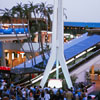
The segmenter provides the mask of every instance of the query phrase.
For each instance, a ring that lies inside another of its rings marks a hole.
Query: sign
[[[62,88],[62,80],[58,79],[50,79],[48,82],[48,87],[55,88],[53,87],[58,88]]]

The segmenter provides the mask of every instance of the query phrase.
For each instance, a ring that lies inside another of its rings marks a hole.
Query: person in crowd
[[[51,88],[49,92],[50,96],[50,100],[54,100],[54,94],[52,89]]]
[[[7,87],[5,85],[4,88],[2,92],[2,96],[5,97],[9,97],[9,95],[7,93]]]
[[[56,94],[58,90],[55,86],[53,89],[52,89],[55,95],[56,95]]]
[[[39,86],[39,91],[42,92],[43,90],[41,86]]]
[[[17,88],[17,92],[16,90],[17,94],[16,100],[17,98],[17,100],[21,100],[22,96],[22,92],[21,92],[20,88]]]
[[[16,88],[12,87],[10,89],[10,98],[15,98],[16,94],[15,89]]]
[[[87,89],[84,90],[85,96],[85,100],[88,100],[88,93]]]
[[[14,99],[19,100],[88,100],[87,98],[88,96],[87,87],[84,86],[84,83],[79,83],[79,87],[77,89],[76,87],[69,89],[66,87],[65,90],[64,90],[60,88],[59,89],[54,87],[54,88],[47,87],[43,88],[42,88],[39,86],[24,87],[19,85],[19,84],[15,86],[16,85],[13,85],[12,81],[11,84],[8,85],[8,83],[4,85],[5,84],[0,83],[0,100],[2,100],[7,97],[8,100],[16,100]],[[98,95],[98,99],[99,97],[100,92]]]
[[[3,80],[2,84],[3,86],[7,85],[6,80]]]
[[[55,100],[63,100],[64,99],[62,94],[61,93],[59,88],[58,91],[57,91]]]
[[[65,89],[64,88],[63,95],[64,100],[66,100],[66,92],[69,90]]]
[[[78,95],[80,100],[82,100],[82,89],[80,87],[77,91]]]
[[[72,100],[73,99],[73,95],[70,89],[69,88],[66,94],[66,99],[68,100]]]
[[[26,88],[23,88],[22,91],[22,100],[26,100]]]
[[[45,100],[50,100],[50,95],[47,89],[45,91],[45,95],[44,96]]]
[[[34,100],[34,97],[33,92],[30,88],[30,92],[29,95],[30,99],[28,100]]]
[[[10,87],[14,87],[14,85],[12,81]]]
[[[39,96],[40,100],[44,100],[44,97],[45,93],[43,89],[40,94],[40,98]]]
[[[36,87],[35,99],[35,100],[39,100],[40,94],[40,92],[39,87]]]
[[[79,100],[80,99],[77,91],[75,93],[75,100]]]

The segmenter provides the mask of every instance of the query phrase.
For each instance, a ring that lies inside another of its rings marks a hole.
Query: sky
[[[66,21],[77,22],[100,22],[100,10],[99,12],[100,8],[100,0],[63,0],[63,7],[67,9],[66,11],[67,19]],[[54,0],[0,0],[0,9],[9,8],[9,9],[18,3],[22,2],[24,4],[30,2],[28,1],[33,1],[34,4],[42,2],[47,2],[47,4],[54,4]]]

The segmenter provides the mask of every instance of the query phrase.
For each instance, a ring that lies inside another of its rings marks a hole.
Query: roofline
[[[86,31],[92,33],[96,32],[100,32],[100,29],[86,29]]]

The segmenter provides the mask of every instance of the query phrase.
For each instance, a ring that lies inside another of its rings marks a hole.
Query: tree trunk
[[[34,50],[32,43],[30,31],[29,24],[29,19],[28,21],[28,25],[29,37],[31,45],[31,49],[33,54],[35,65],[36,65],[35,53]]]
[[[44,63],[45,58],[43,46],[42,37],[40,24],[39,22],[39,26],[38,29],[39,27],[38,33],[40,40],[41,47],[42,51],[42,55],[43,61]]]

